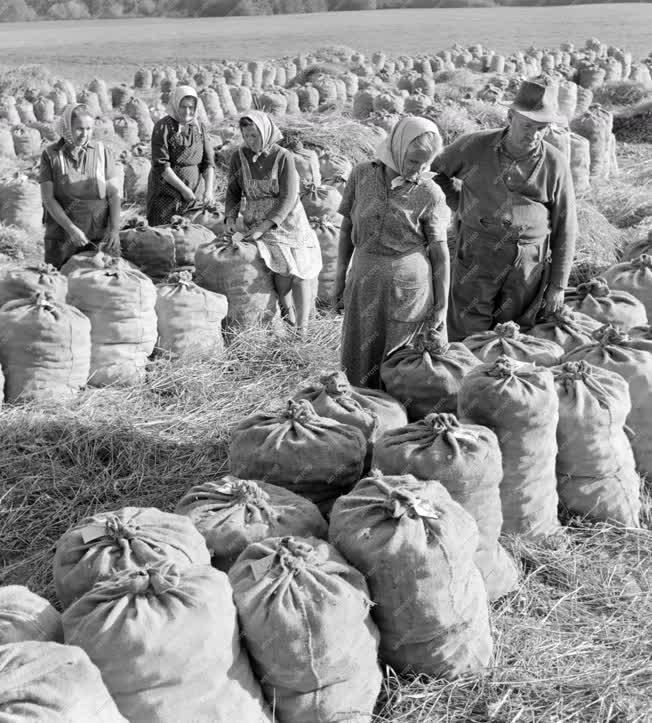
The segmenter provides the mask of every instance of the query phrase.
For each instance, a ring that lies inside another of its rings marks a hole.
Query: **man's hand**
[[[560,311],[564,304],[564,290],[554,284],[550,284],[545,292],[542,309],[546,314],[552,314]]]
[[[76,249],[82,248],[90,243],[89,239],[88,239],[83,231],[74,225],[68,232],[68,240],[71,245]]]
[[[182,192],[181,190],[181,196],[186,202],[191,203],[195,201],[196,199],[195,193],[188,187],[186,186]]]
[[[108,229],[105,234],[100,244],[100,249],[107,254],[114,256],[121,256],[121,247],[119,235],[119,230]]]

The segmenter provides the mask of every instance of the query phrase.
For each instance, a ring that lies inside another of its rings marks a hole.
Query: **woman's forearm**
[[[447,309],[450,282],[450,258],[446,242],[433,242],[428,245],[429,256],[432,268],[433,285],[435,298],[435,309],[443,311]]]
[[[120,228],[121,198],[119,191],[116,187],[109,186],[108,193],[109,215],[109,230],[117,232]]]
[[[215,176],[215,171],[214,167],[210,166],[202,173],[204,182],[205,193],[211,196],[214,194]]]
[[[162,174],[162,178],[170,185],[174,188],[181,193],[182,193],[189,188],[186,185],[174,172],[170,166],[165,168]]]
[[[345,276],[354,249],[352,239],[352,223],[350,218],[345,217],[342,222],[340,230],[340,235],[338,251],[337,274],[342,277]]]
[[[42,194],[42,202],[48,212],[60,227],[69,233],[75,228],[75,225],[67,215],[62,207],[54,197],[48,197]]]

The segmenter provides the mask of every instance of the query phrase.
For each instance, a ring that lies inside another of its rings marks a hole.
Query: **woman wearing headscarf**
[[[121,195],[117,171],[112,154],[101,141],[92,141],[94,120],[86,105],[71,104],[64,109],[58,126],[61,139],[43,150],[40,163],[40,184],[44,213],[45,235],[45,261],[59,268],[75,253],[100,248],[116,255],[120,252],[119,236]]]
[[[181,215],[198,200],[207,205],[213,202],[215,172],[214,155],[207,130],[197,117],[198,97],[196,92],[191,86],[179,86],[175,89],[170,105],[170,114],[157,121],[153,129],[151,145],[152,153],[152,166],[148,182],[146,211],[148,223],[152,226],[168,224],[174,215]],[[202,177],[204,182],[202,199],[197,198]]]
[[[374,388],[381,388],[380,367],[387,354],[395,348],[409,341],[427,318],[441,328],[444,340],[449,280],[449,255],[446,240],[450,215],[443,193],[426,170],[443,145],[437,126],[426,118],[410,117],[399,121],[378,149],[376,160],[359,164],[354,169],[347,183],[339,211],[343,218],[340,237],[335,304],[344,306],[341,364],[352,385]]]
[[[272,273],[283,317],[303,336],[314,302],[314,282],[322,267],[321,252],[316,234],[310,225],[299,197],[299,178],[291,151],[277,145],[283,136],[271,119],[261,111],[250,111],[240,119],[239,124],[245,144],[232,156],[225,204],[226,226],[227,233],[233,233],[243,199],[242,215],[247,231],[244,239],[256,242],[263,259]]]

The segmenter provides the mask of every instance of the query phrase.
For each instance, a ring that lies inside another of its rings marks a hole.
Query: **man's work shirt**
[[[507,129],[498,129],[464,135],[443,150],[435,159],[431,168],[437,175],[434,179],[445,192],[449,206],[457,211],[461,223],[482,235],[498,239],[530,242],[543,241],[549,235],[552,258],[550,282],[562,288],[567,285],[574,255],[577,232],[577,220],[574,189],[569,165],[561,153],[544,141],[528,156],[515,160],[506,155],[503,144]],[[460,194],[454,190],[452,178],[463,180]]]

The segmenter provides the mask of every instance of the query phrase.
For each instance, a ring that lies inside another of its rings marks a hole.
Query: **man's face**
[[[510,116],[511,141],[524,153],[537,147],[543,139],[551,123],[534,121],[526,117],[515,111],[511,111]]]

